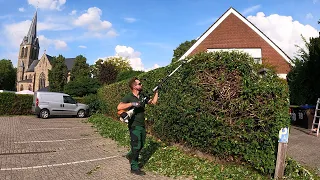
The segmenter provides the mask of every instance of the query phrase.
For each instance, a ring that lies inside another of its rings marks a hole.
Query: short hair
[[[135,85],[135,81],[140,79],[136,78],[138,77],[134,77],[130,79],[129,84],[130,89],[132,90],[134,85]]]

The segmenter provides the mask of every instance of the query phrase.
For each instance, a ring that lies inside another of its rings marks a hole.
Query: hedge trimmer
[[[181,66],[191,61],[193,59],[188,59],[190,60],[181,60],[182,62],[179,66],[168,75],[160,81],[158,85],[154,88],[153,88],[152,92],[155,93],[162,85],[163,84],[178,70]],[[133,116],[135,108],[133,108],[129,110],[122,110],[118,111],[118,115],[120,116],[120,120],[123,122],[128,123],[129,119]],[[150,100],[150,96],[152,95],[146,95],[142,100],[140,103],[141,104],[145,104]]]

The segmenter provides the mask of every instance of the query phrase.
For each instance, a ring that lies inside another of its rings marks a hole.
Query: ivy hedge
[[[25,95],[12,93],[4,92],[5,93],[0,93],[0,115],[31,115],[32,113],[32,108],[33,96],[31,95]]]
[[[229,161],[234,161],[248,164],[265,174],[274,174],[276,160],[278,133],[280,129],[290,125],[289,111],[289,97],[287,84],[277,77],[276,73],[271,68],[264,76],[258,73],[264,66],[259,64],[255,64],[253,59],[247,54],[236,52],[216,52],[214,53],[199,53],[191,57],[193,60],[178,70],[160,90],[158,103],[155,107],[148,106],[146,110],[146,121],[150,132],[163,141],[170,143],[177,143],[203,151]],[[99,99],[103,100],[107,105],[103,112],[117,119],[116,107],[122,97],[130,91],[126,80],[117,83],[105,86],[98,90]],[[180,62],[139,75],[139,77],[148,79],[143,84],[145,91],[153,89],[159,81],[174,70]]]

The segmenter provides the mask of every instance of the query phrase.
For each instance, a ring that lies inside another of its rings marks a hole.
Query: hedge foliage
[[[281,128],[289,126],[290,122],[288,111],[289,107],[287,84],[278,78],[273,70],[268,71],[263,77],[257,73],[264,65],[255,64],[253,59],[249,55],[236,52],[218,52],[214,53],[200,53],[193,56],[193,60],[177,71],[160,91],[158,105],[152,107],[148,106],[146,114],[148,129],[156,136],[166,142],[182,144],[214,155],[227,160],[245,162],[265,174],[273,174],[275,166],[277,147],[278,133]],[[107,105],[105,113],[116,118],[116,107],[122,97],[130,91],[126,80],[106,86],[97,91],[99,96]],[[145,90],[149,90],[156,86],[159,80],[174,70],[179,64],[179,62],[166,67],[157,69],[140,75],[139,78],[145,78],[149,80],[143,83]]]
[[[32,113],[32,108],[33,96],[31,95],[22,95],[13,93],[3,92],[5,93],[0,93],[0,115],[31,115]]]

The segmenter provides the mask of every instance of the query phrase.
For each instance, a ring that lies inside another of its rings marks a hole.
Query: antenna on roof
[[[37,1],[36,12],[38,10],[39,2],[40,1]]]

